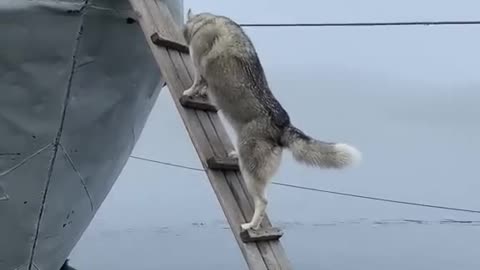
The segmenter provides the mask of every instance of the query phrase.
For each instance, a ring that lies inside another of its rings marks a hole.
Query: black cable
[[[474,213],[480,213],[480,211],[460,208],[449,207],[419,203],[411,202],[396,200],[382,198],[359,195],[348,193],[338,192],[320,189],[287,184],[275,182],[271,182],[276,185],[299,189],[320,192],[327,193],[336,195],[352,197],[373,200],[400,204],[418,206],[424,207],[441,209],[448,210],[465,212]]]
[[[397,200],[375,197],[339,192],[321,189],[307,187],[289,184],[277,182],[272,182],[273,185],[275,185],[297,189],[304,190],[326,193],[336,195],[372,200],[392,203],[399,204],[431,208],[462,212],[475,213],[480,214],[480,210],[474,210],[468,209],[443,206],[427,204]],[[204,169],[190,167],[173,163],[165,162],[149,159],[133,156],[131,158],[147,161],[163,165],[190,170],[206,172]]]
[[[479,25],[480,21],[412,21],[408,22],[372,22],[344,23],[243,23],[239,26],[246,27],[363,27],[386,26],[414,26],[447,25]]]
[[[134,156],[130,156],[130,158],[146,161],[160,164],[168,166],[191,170],[196,171],[200,171],[204,172],[205,170],[197,168],[181,165],[172,163],[159,161],[145,158]]]

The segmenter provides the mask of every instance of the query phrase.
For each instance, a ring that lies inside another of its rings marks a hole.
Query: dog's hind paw
[[[245,224],[241,224],[242,231],[243,230],[248,230],[252,228],[253,226],[253,224],[251,223],[243,223]]]

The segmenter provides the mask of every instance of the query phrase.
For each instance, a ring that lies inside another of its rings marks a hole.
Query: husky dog
[[[237,135],[236,150],[228,155],[238,157],[240,169],[254,202],[254,213],[250,222],[240,225],[243,230],[258,229],[265,214],[267,203],[266,188],[272,177],[279,167],[283,149],[290,149],[295,160],[309,166],[340,169],[354,164],[361,159],[361,154],[357,149],[347,144],[322,142],[311,137],[292,125],[288,114],[271,92],[263,69],[252,42],[239,25],[229,18],[208,13],[193,14],[189,9],[183,30],[183,34],[189,48],[195,71],[193,85],[182,93],[187,96],[207,95],[229,123]]]

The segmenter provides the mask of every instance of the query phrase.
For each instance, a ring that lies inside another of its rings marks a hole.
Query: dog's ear
[[[187,20],[190,20],[194,15],[190,7],[187,12]]]

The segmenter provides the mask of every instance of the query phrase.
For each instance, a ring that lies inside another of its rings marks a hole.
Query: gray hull
[[[121,172],[143,128],[145,122],[158,95],[162,80],[139,25],[131,20],[126,19],[132,15],[128,0],[92,0],[87,7],[82,1],[69,0],[55,1],[0,0],[0,270],[54,270],[59,269],[89,224]],[[177,18],[181,22],[182,1],[170,1],[169,5]]]

